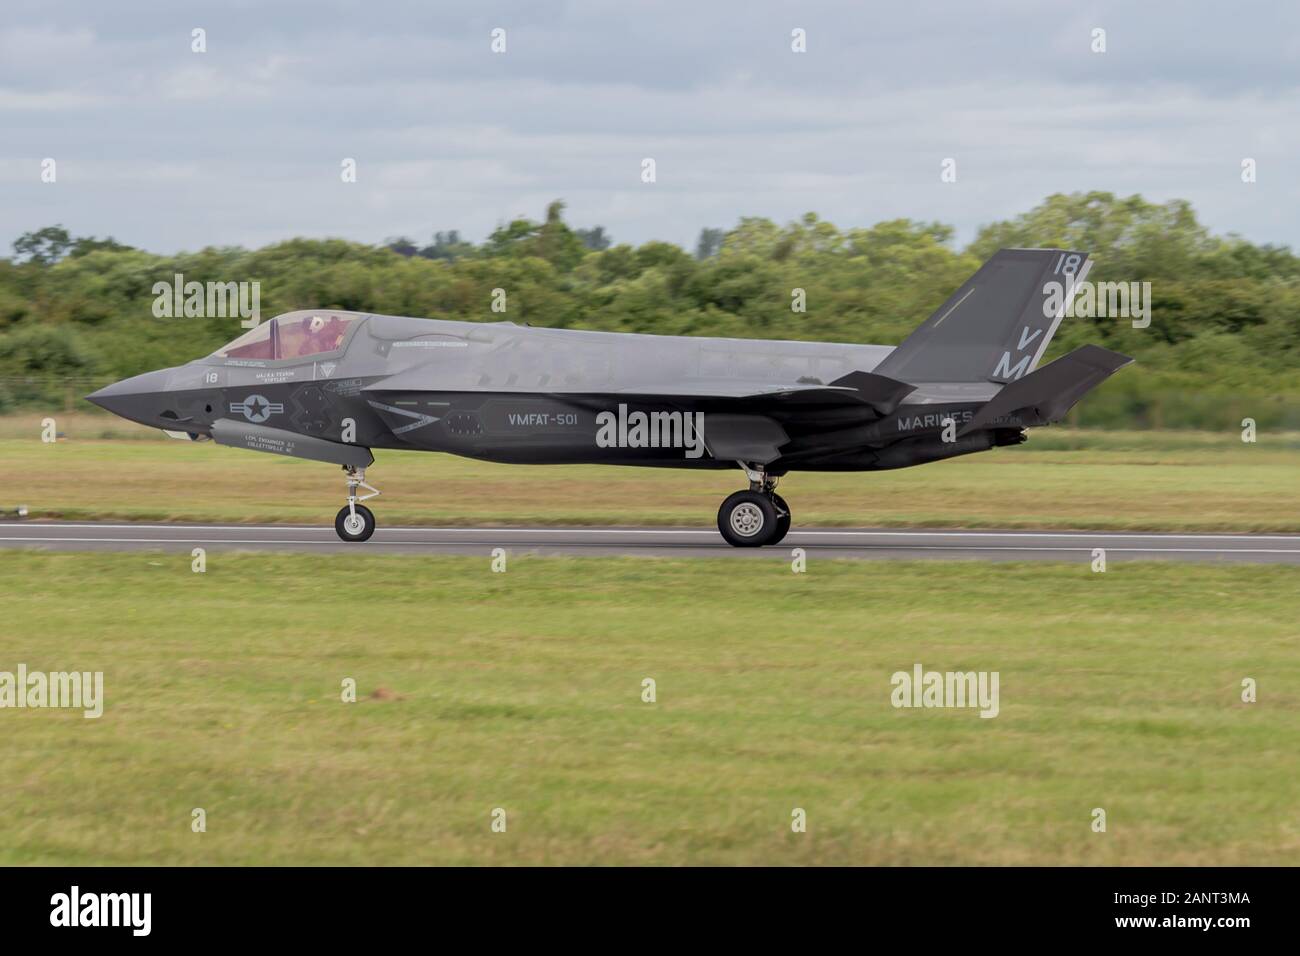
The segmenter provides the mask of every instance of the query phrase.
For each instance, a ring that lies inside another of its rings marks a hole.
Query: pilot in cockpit
[[[328,319],[320,315],[312,315],[302,321],[305,331],[304,346],[300,353],[304,355],[331,352],[339,347],[345,331],[345,324],[338,316],[330,316]]]

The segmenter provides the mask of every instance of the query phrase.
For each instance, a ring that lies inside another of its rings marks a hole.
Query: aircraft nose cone
[[[109,385],[87,396],[87,400],[119,416],[139,423],[158,427],[160,413],[163,409],[162,403],[167,390],[168,368],[145,373]]]

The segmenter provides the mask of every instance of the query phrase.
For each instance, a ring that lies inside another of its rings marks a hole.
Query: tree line
[[[241,332],[236,318],[155,318],[155,283],[258,281],[263,318],[298,308],[328,308],[416,316],[635,332],[896,344],[1000,247],[1058,246],[1092,253],[1096,282],[1150,282],[1151,322],[1135,329],[1129,319],[1103,316],[1069,318],[1061,325],[1047,359],[1090,341],[1135,356],[1140,364],[1113,378],[1075,412],[1077,424],[1113,427],[1230,427],[1251,416],[1263,427],[1300,428],[1300,259],[1289,248],[1210,234],[1185,200],[1160,203],[1096,192],[1051,196],[1021,216],[984,226],[965,248],[957,248],[949,225],[902,219],[843,229],[810,213],[787,225],[748,216],[729,229],[704,229],[694,251],[669,243],[616,244],[603,227],[574,228],[564,221],[564,203],[551,203],[541,220],[519,219],[503,224],[477,245],[453,230],[435,232],[425,245],[401,236],[376,246],[335,239],[294,239],[258,249],[219,246],[164,257],[105,238],[75,237],[57,225],[22,236],[0,264],[0,411],[62,399],[68,382],[106,381],[204,356]],[[506,313],[492,312],[494,289],[506,290]]]

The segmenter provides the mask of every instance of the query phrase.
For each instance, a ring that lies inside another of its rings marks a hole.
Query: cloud
[[[975,5],[951,0],[892,8],[846,2],[687,3],[676,0],[451,3],[295,0],[269,5],[137,3],[111,6],[84,0],[12,15],[0,35],[0,180],[5,209],[0,244],[51,222],[162,251],[308,235],[340,235],[365,241],[456,228],[476,239],[515,214],[540,217],[548,200],[564,197],[575,225],[604,224],[619,242],[663,238],[691,246],[700,227],[733,224],[742,214],[791,219],[810,209],[845,227],[901,216],[953,223],[964,241],[982,224],[1015,215],[1054,191],[1099,189],[1191,200],[1211,227],[1263,241],[1298,242],[1300,228],[1286,212],[1297,198],[1300,8],[1249,2],[1229,8],[1195,0],[1172,14],[1155,6],[1100,1],[1087,11],[1022,1]],[[39,160],[59,159],[59,183],[40,183]],[[359,163],[359,182],[342,184],[338,164],[346,156]],[[1240,183],[1240,160],[1258,159],[1259,183]],[[640,183],[640,160],[657,159],[658,183]],[[491,53],[490,30],[507,29],[508,53]],[[940,183],[939,163],[955,157],[959,181]],[[808,53],[789,50],[793,27],[807,30]],[[207,30],[208,53],[189,51],[194,27]],[[1106,29],[1107,53],[1090,50],[1095,27]]]

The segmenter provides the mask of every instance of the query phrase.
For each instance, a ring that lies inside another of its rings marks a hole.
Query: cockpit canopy
[[[339,350],[351,326],[364,316],[359,313],[333,311],[303,310],[283,314],[258,325],[214,353],[213,357],[246,359],[273,360],[304,358]]]

